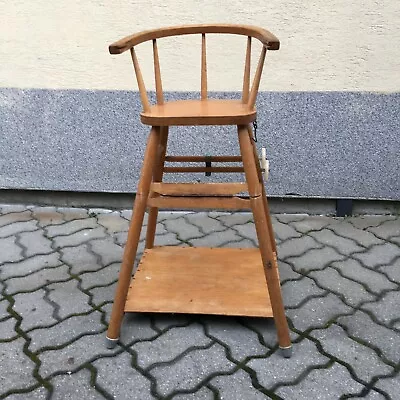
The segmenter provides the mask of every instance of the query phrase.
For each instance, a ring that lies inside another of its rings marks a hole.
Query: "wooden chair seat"
[[[141,119],[142,123],[153,126],[169,126],[173,125],[177,126],[186,125],[247,125],[256,119],[256,112],[255,108],[249,109],[248,105],[239,100],[205,99],[207,100],[183,100],[168,102],[151,106],[149,112],[141,112]]]

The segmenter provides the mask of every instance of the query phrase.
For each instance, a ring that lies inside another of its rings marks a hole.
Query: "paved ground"
[[[125,317],[120,345],[111,351],[105,348],[103,342],[130,213],[101,210],[29,207],[0,205],[0,398],[15,399],[228,399],[312,399],[365,398],[369,399],[400,398],[400,219],[392,216],[376,216],[340,219],[299,215],[275,215],[274,222],[278,243],[282,286],[294,347],[292,359],[283,359],[277,350],[275,331],[272,321],[263,319],[158,315],[129,315]],[[249,214],[204,213],[200,214],[162,213],[157,232],[157,243],[171,245],[254,246],[254,227]]]

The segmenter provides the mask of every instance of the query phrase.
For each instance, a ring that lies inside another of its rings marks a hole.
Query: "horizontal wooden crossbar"
[[[214,196],[225,196],[234,195],[239,193],[248,191],[248,187],[246,183],[239,182],[237,183],[151,183],[151,191],[162,195],[177,196],[199,195]]]
[[[207,161],[214,162],[241,162],[243,157],[239,156],[167,156],[164,161],[171,162],[209,162]]]
[[[249,209],[251,208],[249,199],[234,197],[184,197],[164,196],[160,196],[158,197],[153,197],[148,199],[147,204],[150,207],[166,208],[189,209]]]
[[[165,167],[163,171],[166,173],[195,173],[210,172],[227,173],[231,173],[244,172],[244,168],[242,167]]]

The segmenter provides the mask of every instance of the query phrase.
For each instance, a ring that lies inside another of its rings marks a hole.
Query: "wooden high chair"
[[[109,46],[110,54],[119,54],[130,50],[143,108],[141,122],[151,126],[146,148],[125,249],[107,335],[107,346],[111,348],[117,344],[124,312],[187,313],[266,317],[273,317],[276,325],[279,345],[285,357],[291,357],[291,343],[281,293],[275,242],[262,174],[250,124],[256,119],[255,104],[267,50],[279,50],[279,40],[267,30],[251,26],[222,24],[181,26],[145,31],[126,37]],[[260,248],[202,248],[169,246],[155,247],[154,242],[158,212],[159,208],[194,209],[251,209]],[[201,99],[164,102],[157,44],[160,38],[189,34],[201,34]],[[208,99],[207,91],[206,34],[242,34],[247,40],[244,70],[242,100],[225,100]],[[236,125],[241,156],[166,156],[169,127],[184,125]],[[163,173],[188,173],[203,172],[244,172],[246,183],[162,183]],[[152,41],[157,105],[150,105],[135,50],[135,46],[146,41]],[[131,278],[146,207],[149,211],[144,253],[133,278]],[[262,49],[252,85],[250,90],[250,74],[252,37],[262,42]],[[206,162],[206,167],[165,166],[165,162]],[[243,163],[238,167],[214,166],[210,163],[237,162]],[[248,191],[249,197],[236,196]]]

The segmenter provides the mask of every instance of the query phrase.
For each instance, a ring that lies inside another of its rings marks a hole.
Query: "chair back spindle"
[[[155,82],[156,92],[157,104],[161,105],[164,104],[164,100],[163,93],[161,75],[159,59],[157,44],[157,43],[156,39],[153,39],[153,54],[154,66]]]
[[[202,37],[201,56],[201,99],[203,100],[207,99],[207,70],[206,49],[206,40],[205,33],[202,33]]]
[[[255,105],[257,95],[259,88],[262,72],[265,59],[266,53],[267,50],[265,46],[263,46],[257,67],[250,94],[249,99],[247,103],[249,108],[253,109]]]
[[[242,103],[247,104],[249,97],[250,83],[250,79],[251,57],[251,44],[252,40],[250,36],[249,36],[247,40],[247,44],[245,60],[245,65],[243,81],[242,98]]]
[[[139,63],[133,46],[130,50],[136,76],[139,90],[142,104],[143,106],[144,111],[146,112],[150,111],[150,105],[147,94],[144,82],[140,68]]]

